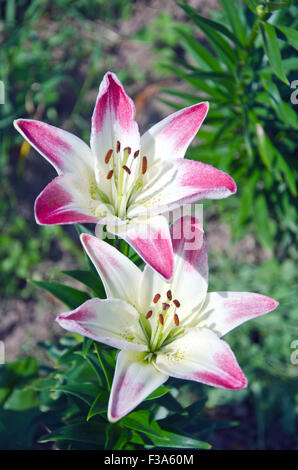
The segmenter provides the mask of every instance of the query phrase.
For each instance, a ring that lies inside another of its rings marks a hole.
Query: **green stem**
[[[110,393],[111,387],[110,380],[108,374],[108,373],[105,367],[100,354],[98,347],[98,346],[94,341],[94,347],[99,361],[106,379],[108,390]]]

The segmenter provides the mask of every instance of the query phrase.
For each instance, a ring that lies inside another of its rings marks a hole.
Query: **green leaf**
[[[184,44],[183,45],[186,50],[193,59],[201,66],[205,63],[210,69],[218,72],[222,72],[221,68],[217,60],[210,53],[207,49],[200,44],[201,43],[186,33],[180,30],[180,33],[184,40]]]
[[[257,237],[262,245],[266,248],[268,248],[272,250],[273,246],[273,242],[272,235],[270,229],[270,222],[268,209],[266,199],[264,194],[259,194],[256,200],[255,205],[255,211],[254,216],[256,228],[256,233]]]
[[[218,81],[221,83],[228,81],[226,82],[233,83],[234,85],[235,79],[231,74],[230,74],[222,72],[209,72],[200,71],[196,72],[193,72],[188,75],[191,77],[197,78],[202,79],[200,78],[206,79],[204,80],[209,79],[213,81]]]
[[[270,13],[280,9],[283,8],[288,8],[290,4],[290,0],[277,1],[273,1],[271,0],[270,2],[266,2],[265,9],[265,11]]]
[[[284,158],[279,151],[275,148],[275,152],[277,156],[277,163],[279,167],[284,174],[286,180],[290,190],[293,196],[296,197],[297,195],[297,190],[295,174],[289,166]]]
[[[68,308],[74,309],[78,307],[87,300],[91,298],[87,293],[65,285],[55,282],[51,282],[30,280],[30,282],[38,287],[46,290],[56,297],[58,299],[64,303]]]
[[[236,225],[242,225],[248,218],[252,211],[254,201],[256,185],[260,177],[260,173],[258,169],[253,171],[253,172],[250,178],[247,179],[243,188],[242,196],[240,202],[240,207],[238,213],[238,221]]]
[[[253,0],[244,0],[247,5],[252,12],[255,13],[256,13],[256,2]]]
[[[238,12],[233,0],[221,0],[222,9],[223,8],[228,19],[230,25],[234,33],[240,41],[243,46],[245,45],[245,30],[243,26]]]
[[[87,417],[87,421],[89,421],[92,417],[96,415],[101,414],[107,410],[107,393],[104,391],[100,391],[100,392],[95,399],[92,404],[88,413]],[[103,401],[100,400],[102,399]]]
[[[269,60],[271,66],[273,71],[278,78],[287,85],[289,85],[288,79],[285,75],[283,68],[281,55],[279,46],[276,34],[274,27],[270,24],[266,23],[261,23],[261,29],[263,40],[264,48]]]
[[[92,404],[94,397],[98,392],[99,387],[98,386],[91,383],[86,383],[88,384],[80,383],[82,384],[78,384],[58,385],[53,388],[53,391],[58,391],[67,394],[69,394],[81,399],[83,401],[89,406],[92,406]],[[101,392],[104,393],[104,391]]]
[[[158,427],[158,430],[154,429],[148,425],[140,423],[129,415],[128,417],[125,417],[121,419],[121,425],[126,427],[145,434],[150,438],[162,438],[164,432]],[[169,442],[169,439],[166,438],[163,440]]]
[[[231,47],[229,43],[223,38],[209,22],[214,23],[210,20],[207,20],[199,15],[196,10],[184,3],[180,4],[180,5],[184,10],[193,22],[205,33],[209,41],[213,48],[222,59],[229,67],[233,69],[234,65],[237,61],[237,57],[235,51]]]
[[[146,400],[150,400],[158,398],[163,396],[169,392],[170,390],[170,389],[164,386],[160,386],[146,398]]]
[[[157,446],[173,448],[186,449],[209,449],[212,447],[209,443],[186,436],[185,435],[177,434],[163,430],[162,431],[162,438],[152,438],[152,442]]]
[[[82,345],[82,354],[85,359],[87,355],[92,344],[93,344],[93,340],[86,337],[85,336]]]
[[[271,166],[273,158],[272,150],[269,139],[268,138],[262,126],[258,121],[256,124],[256,129],[257,143],[260,156],[264,164],[268,170],[271,170]]]
[[[95,275],[93,271],[81,270],[68,270],[66,271],[62,271],[62,273],[72,278],[77,280],[93,290],[97,297],[101,298],[105,298],[106,297],[103,285],[98,275]]]
[[[295,29],[284,26],[282,26],[276,25],[276,29],[277,27],[286,37],[288,41],[294,48],[298,49],[298,31],[295,30]]]
[[[83,423],[74,424],[62,427],[46,435],[41,436],[38,442],[61,441],[74,441],[94,444],[100,446],[104,443],[105,437],[105,426],[107,425],[95,422],[90,422],[86,423],[82,422]]]
[[[202,16],[194,9],[185,3],[181,3],[180,5],[186,12],[190,17],[202,30],[209,31],[217,31],[225,36],[234,43],[238,45],[239,47],[243,48],[243,46],[236,36],[224,25],[215,21],[208,19]]]

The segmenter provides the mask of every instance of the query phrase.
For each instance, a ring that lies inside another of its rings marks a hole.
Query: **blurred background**
[[[238,193],[229,199],[204,204],[204,222],[210,258],[210,290],[253,291],[275,298],[281,304],[276,311],[240,327],[226,337],[249,380],[247,390],[232,392],[204,387],[209,397],[203,413],[212,420],[235,422],[228,428],[215,430],[208,439],[217,449],[297,449],[298,356],[295,352],[298,338],[297,205],[298,94],[294,92],[298,85],[298,7],[288,1],[194,0],[179,4],[172,0],[137,0],[0,0],[0,79],[4,86],[4,103],[0,105],[0,274],[1,294],[0,317],[0,340],[5,341],[6,362],[30,355],[42,361],[43,355],[38,343],[57,339],[61,333],[53,318],[66,308],[50,294],[36,288],[28,280],[65,280],[62,270],[81,268],[84,262],[74,227],[41,227],[36,225],[33,214],[34,199],[55,174],[53,168],[29,146],[13,128],[12,120],[19,117],[41,120],[70,131],[88,142],[91,116],[100,81],[107,70],[116,72],[135,104],[141,132],[175,110],[207,99],[210,103],[210,111],[187,156],[211,164],[233,176],[238,186]],[[185,393],[196,393],[189,386]]]

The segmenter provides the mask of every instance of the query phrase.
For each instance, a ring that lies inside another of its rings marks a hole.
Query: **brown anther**
[[[170,289],[168,292],[167,290],[167,297],[171,302],[172,298],[172,293]]]
[[[179,326],[179,318],[177,314],[175,314],[174,317],[174,321],[176,326]]]
[[[166,310],[171,306],[167,303],[162,303],[163,307],[163,310]]]
[[[153,299],[153,303],[155,303],[156,304],[159,300],[161,296],[159,296],[161,295],[157,293],[154,297]]]
[[[147,158],[145,155],[142,159],[142,174],[144,175],[146,173],[147,169]]]
[[[119,141],[117,141],[116,144],[116,151],[117,153],[121,150],[120,149],[121,146]]]
[[[162,314],[159,314],[159,322],[162,324],[160,325],[164,325],[164,318]]]
[[[107,175],[106,177],[108,180],[112,178],[113,174],[113,170],[110,170]]]
[[[129,156],[131,152],[131,148],[129,147],[125,147],[123,150],[123,151],[128,153]]]
[[[112,155],[113,151],[111,148],[110,151],[109,149],[105,157],[105,163],[108,164]]]
[[[147,319],[149,319],[152,315],[152,310],[151,310],[149,311],[148,311],[145,317]]]
[[[135,158],[137,158],[140,152],[138,149],[136,152],[135,150],[134,157]]]
[[[131,174],[131,171],[125,164],[122,168],[129,174]]]
[[[181,304],[180,303],[176,298],[174,301],[173,299],[173,302],[177,308],[179,308]]]

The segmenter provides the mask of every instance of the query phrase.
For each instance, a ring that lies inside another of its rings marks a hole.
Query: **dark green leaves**
[[[36,281],[32,280],[31,282],[35,285],[39,287],[48,291],[67,306],[72,309],[75,309],[91,297],[87,293],[59,283],[55,282],[40,281]]]
[[[264,46],[266,52],[271,66],[272,66],[273,71],[279,79],[288,85],[289,83],[287,78],[285,75],[283,68],[281,55],[279,46],[274,26],[268,23],[261,24],[261,28]]]
[[[298,31],[292,28],[290,28],[286,26],[276,25],[276,28],[282,32],[286,37],[288,41],[294,48],[298,49]]]
[[[75,279],[91,289],[94,293],[96,297],[103,298],[105,298],[105,291],[99,276],[92,271],[82,270],[69,270],[67,271],[62,271],[62,273]]]

